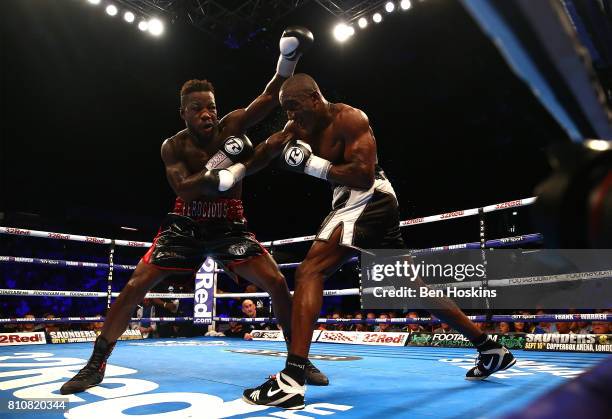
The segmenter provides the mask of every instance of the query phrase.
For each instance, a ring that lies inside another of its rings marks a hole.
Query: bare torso
[[[238,136],[243,134],[230,117],[227,116],[219,122],[218,128],[213,138],[205,144],[200,144],[196,138],[186,129],[180,131],[167,141],[168,145],[171,147],[175,157],[184,164],[190,175],[204,171],[207,162],[219,149],[223,140],[232,135]],[[218,196],[226,198],[240,199],[242,191],[242,182],[239,182],[236,186]],[[213,198],[202,195],[196,199],[203,200]]]

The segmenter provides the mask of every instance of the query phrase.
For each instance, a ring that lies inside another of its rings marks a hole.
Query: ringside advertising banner
[[[13,333],[0,333],[0,346],[27,345],[46,344],[46,338],[44,332],[15,332]]]
[[[535,307],[542,309],[595,309],[609,307],[612,302],[612,249],[606,249],[453,249],[445,251],[413,254],[408,250],[385,250],[371,249],[361,254],[361,278],[360,289],[363,309],[426,310],[439,308],[442,299],[451,299],[462,309],[529,309]]]
[[[273,341],[284,341],[284,336],[281,330],[253,330],[250,334],[254,340]],[[314,330],[312,337],[312,342],[316,342],[317,338],[318,338],[321,331],[319,330]]]
[[[409,333],[399,332],[366,332],[344,331],[332,331],[322,330],[317,342],[332,343],[340,343],[357,344],[374,345],[397,346],[405,346],[408,339]]]
[[[55,344],[89,342],[93,342],[101,332],[88,330],[84,331],[78,330],[72,330],[68,331],[48,332],[49,339],[49,343]],[[142,333],[138,330],[127,329],[117,340],[132,340],[143,339]]]
[[[544,351],[567,352],[589,352],[612,353],[612,334],[526,334],[525,350]]]
[[[193,321],[194,324],[212,324],[215,284],[217,275],[216,270],[217,266],[214,260],[208,257],[197,272],[195,278],[194,308]]]
[[[473,347],[472,343],[462,335],[458,333],[440,333],[414,332],[409,335],[408,346],[426,346],[449,347]],[[526,341],[525,335],[519,334],[514,335],[490,334],[491,339],[505,346],[510,349],[523,349]]]

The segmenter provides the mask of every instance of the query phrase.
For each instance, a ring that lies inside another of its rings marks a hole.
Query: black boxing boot
[[[305,370],[306,384],[310,385],[319,386],[325,386],[329,385],[329,378],[323,373],[309,360],[306,361]],[[290,342],[291,338],[290,334],[284,334],[284,338],[285,338],[288,354],[290,349]]]
[[[109,343],[103,336],[98,336],[95,342],[93,352],[86,366],[82,369],[71,379],[61,387],[60,392],[63,395],[71,394],[81,392],[102,382],[104,377],[107,360],[111,353],[116,343]]]

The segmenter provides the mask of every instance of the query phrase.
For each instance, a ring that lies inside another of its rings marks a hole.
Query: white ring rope
[[[84,242],[98,244],[111,244],[112,239],[61,233],[0,226],[0,234],[15,235],[73,241]],[[479,208],[473,208],[471,209],[459,210],[430,216],[406,220],[400,222],[400,227],[441,221],[469,216],[478,215]],[[536,197],[530,197],[521,199],[494,204],[483,207],[483,212],[488,213],[507,209],[517,207],[527,206],[532,204],[536,201]],[[315,240],[315,235],[306,236],[276,240],[260,243],[264,246],[275,246]],[[135,241],[119,240],[115,240],[115,245],[119,246],[134,247],[150,247],[153,243]]]

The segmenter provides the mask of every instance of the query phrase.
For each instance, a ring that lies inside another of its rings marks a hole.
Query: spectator
[[[247,325],[237,322],[229,322],[229,329],[224,332],[224,335],[228,337],[237,337],[242,338],[246,340],[252,340],[250,333],[253,329],[252,329],[251,325]]]
[[[365,324],[361,323],[357,324],[352,324],[350,330],[355,331],[359,331],[363,332],[367,331],[367,328]],[[360,320],[363,319],[363,314],[359,312],[355,312],[354,319]]]
[[[452,329],[449,324],[443,322],[435,329],[434,329],[433,333],[442,333],[446,334],[453,333],[458,333]]]
[[[397,332],[399,331],[397,327],[388,323],[379,323],[374,330],[374,331],[379,332]],[[391,318],[389,314],[382,313],[379,317],[379,319],[384,320],[390,319]]]
[[[262,298],[256,297],[249,297],[254,303],[256,307],[256,311],[263,316],[269,316],[270,312],[270,307],[267,307]],[[252,284],[248,284],[245,288],[244,293],[256,293],[263,292],[256,285]]]
[[[576,334],[588,334],[590,333],[589,322],[580,321],[582,322],[578,322],[572,323],[572,328],[571,326],[572,331]]]
[[[334,329],[332,330],[343,331],[345,330],[345,325],[341,323],[336,323],[333,325]],[[341,319],[342,317],[342,313],[338,311],[335,311],[332,315],[332,319],[334,320]]]
[[[151,300],[156,308],[156,317],[177,317],[180,303],[179,299],[165,298],[164,299],[156,298]],[[157,328],[157,333],[159,337],[173,337],[180,336],[179,331],[179,326],[177,323],[161,322]],[[167,288],[167,293],[174,293],[175,289],[173,285],[169,285]]]
[[[371,312],[368,312],[366,315],[366,319],[368,320],[372,320],[376,319],[376,317],[375,313]],[[373,331],[375,328],[376,327],[372,324],[366,324],[366,331]]]
[[[156,333],[157,328],[157,324],[148,320],[142,320],[139,322],[135,322],[130,325],[132,329],[139,330],[144,338],[154,337]],[[156,308],[151,299],[145,298],[141,306],[140,304],[136,310],[135,317],[141,319],[145,318],[156,317],[155,312]]]
[[[410,323],[405,326],[402,330],[406,332],[424,332],[425,330],[420,324],[414,323]],[[408,312],[405,317],[405,318],[409,318],[414,319],[419,318],[419,316],[417,312],[411,311],[413,312]]]
[[[558,334],[568,334],[572,333],[573,334],[570,327],[570,323],[566,322],[557,322],[556,325],[556,329]]]
[[[556,329],[554,325],[548,322],[540,322],[535,328],[534,333],[556,333]],[[535,313],[538,315],[546,315],[545,311],[541,310],[539,310]]]
[[[497,333],[504,334],[508,334],[510,331],[510,326],[508,322],[500,322],[498,325],[497,329]]]
[[[514,333],[530,333],[528,328],[526,327],[526,323],[524,322],[514,322],[513,325],[513,329]]]
[[[34,332],[37,326],[35,322],[30,322],[28,323],[22,323],[18,329],[19,332]],[[35,317],[32,313],[28,313],[26,314],[25,314],[24,318],[30,319],[34,319]]]
[[[102,321],[97,321],[99,322],[94,322],[90,324],[91,326],[90,330],[97,331],[102,331],[104,324],[104,322]],[[99,314],[95,317],[99,317],[101,318],[104,317],[100,314]]]
[[[252,336],[250,332],[256,329],[259,330],[275,330],[277,329],[274,325],[263,322],[262,323],[242,325],[245,333],[242,337],[246,340],[252,340]],[[258,316],[256,304],[250,299],[246,299],[242,301],[241,309],[246,318],[257,318]]]
[[[592,323],[592,327],[591,329],[593,334],[606,334],[611,333],[610,327],[610,323],[609,322],[601,321],[593,321]]]
[[[57,332],[61,329],[54,323],[44,323],[44,329],[46,333],[55,332]],[[54,314],[50,313],[46,313],[44,316],[45,319],[51,319],[55,318]]]

